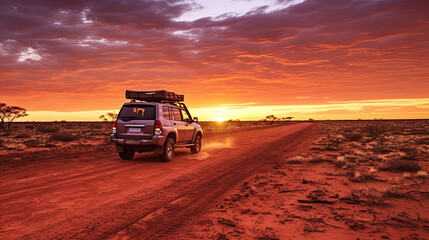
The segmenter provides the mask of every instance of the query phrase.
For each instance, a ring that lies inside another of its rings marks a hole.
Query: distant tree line
[[[268,125],[271,125],[276,122],[286,121],[288,122],[294,118],[292,117],[277,117],[274,115],[269,115],[267,116],[263,119],[259,120],[264,122]]]
[[[28,111],[24,108],[15,106],[9,106],[5,103],[0,103],[0,129],[6,129],[10,130],[11,126],[11,124],[15,119],[27,116],[29,115],[25,112]]]
[[[99,119],[100,119],[108,125],[111,126],[112,123],[117,119],[118,115],[118,114],[113,112],[109,112],[107,113],[100,116],[99,115]]]

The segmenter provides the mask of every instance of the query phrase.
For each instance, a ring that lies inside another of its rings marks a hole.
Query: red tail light
[[[158,120],[155,121],[154,131],[162,131],[162,126],[160,121]]]
[[[116,130],[117,125],[117,121],[116,119],[113,123],[113,130]]]

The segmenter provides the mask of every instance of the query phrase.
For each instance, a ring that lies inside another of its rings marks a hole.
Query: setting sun
[[[215,117],[215,121],[220,122],[218,123],[225,121],[223,117]]]

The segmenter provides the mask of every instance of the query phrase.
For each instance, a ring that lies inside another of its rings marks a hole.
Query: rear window
[[[155,120],[155,107],[150,105],[124,105],[121,110],[119,114],[118,118],[122,120],[129,120],[133,119],[146,120]]]

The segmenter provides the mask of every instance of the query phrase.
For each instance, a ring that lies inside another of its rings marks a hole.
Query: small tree
[[[275,116],[273,115],[269,115],[265,117],[264,121],[267,125],[271,125],[277,120],[279,119]]]
[[[27,116],[29,115],[25,112],[28,111],[24,108],[15,106],[7,106],[5,111],[6,113],[5,118],[7,118],[8,122],[8,129],[12,128],[11,127],[11,124],[15,119]]]
[[[4,126],[4,120],[6,117],[6,111],[7,107],[6,103],[0,103],[0,128],[2,128],[3,130]]]
[[[113,112],[109,112],[104,115],[99,116],[99,120],[100,119],[104,122],[110,126],[113,122],[114,121],[115,121],[118,116],[119,115]]]

